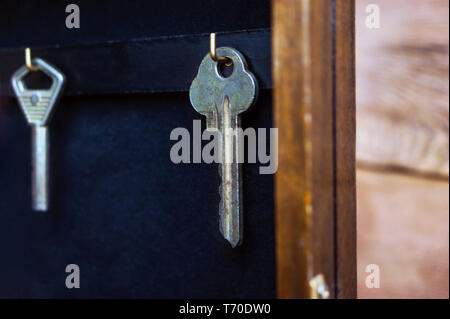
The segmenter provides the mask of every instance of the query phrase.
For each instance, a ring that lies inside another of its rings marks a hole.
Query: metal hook
[[[25,50],[25,62],[27,69],[33,72],[39,70],[39,67],[35,66],[32,65],[31,58],[31,52],[30,48],[27,47]]]
[[[219,63],[223,63],[227,66],[231,66],[233,63],[231,59],[227,57],[220,57],[216,55],[216,35],[215,33],[211,33],[210,36],[210,53],[211,57],[214,61]]]

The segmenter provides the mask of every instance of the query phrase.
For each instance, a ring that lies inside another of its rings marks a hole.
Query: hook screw
[[[233,63],[231,59],[227,57],[221,57],[217,56],[216,51],[216,35],[215,33],[211,33],[210,36],[210,53],[211,57],[214,61],[219,63],[223,63],[227,66],[231,66]]]
[[[33,72],[39,70],[39,67],[33,65],[31,61],[31,49],[27,47],[25,50],[25,62],[27,69]]]

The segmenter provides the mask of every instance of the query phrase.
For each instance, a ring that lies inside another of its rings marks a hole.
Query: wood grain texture
[[[330,291],[330,298],[357,296],[352,288],[346,292],[348,282],[351,287],[356,285],[356,266],[347,268],[345,258],[351,258],[351,265],[355,264],[354,246],[357,238],[351,243],[355,229],[350,230],[349,236],[338,234],[346,230],[338,226],[355,227],[354,218],[354,149],[354,64],[351,41],[350,48],[336,50],[333,46],[346,40],[353,40],[353,34],[348,20],[354,13],[351,0],[344,4],[328,0],[273,0],[273,40],[274,118],[279,131],[279,167],[275,180],[277,272],[277,293],[279,298],[310,298],[309,280],[319,274],[323,274]],[[349,246],[350,253],[339,259],[339,243]],[[347,18],[340,27],[334,27],[341,23],[338,19],[334,25],[333,18]],[[335,64],[333,57],[334,52],[339,55],[340,62]],[[334,78],[337,70],[344,72],[341,76]],[[335,15],[335,8],[341,10],[339,15]],[[338,30],[342,33],[341,37],[334,34]],[[346,273],[355,270],[355,275]],[[337,85],[338,81],[347,82],[342,84]],[[346,205],[345,200],[353,201]],[[341,126],[345,128],[338,134]],[[350,89],[349,96],[344,95]],[[350,283],[353,277],[355,282]]]
[[[335,297],[335,260],[334,197],[334,146],[333,83],[333,27],[332,22],[333,16],[331,0],[312,1],[308,0],[309,4],[308,8],[309,24],[303,31],[309,34],[308,40],[309,44],[305,43],[304,47],[310,51],[303,54],[310,56],[305,62],[303,71],[310,84],[309,93],[305,101],[311,111],[311,143],[310,147],[312,152],[312,196],[313,200],[311,233],[312,239],[312,255],[313,263],[311,273],[312,277],[322,273],[330,291],[330,298]]]
[[[449,0],[443,0],[376,0],[358,0],[356,4],[357,82],[357,159],[359,167],[403,172],[432,177],[439,177],[448,180],[449,174]],[[365,10],[368,5],[376,2],[380,9],[380,29],[371,29],[366,26],[367,14]]]
[[[305,120],[311,116],[310,104],[305,104],[305,79],[302,70],[305,62],[303,53],[304,35],[301,31],[307,24],[303,15],[305,1],[275,0],[273,4],[273,69],[274,91],[274,117],[275,125],[279,130],[279,165],[275,180],[275,189],[277,272],[277,297],[282,298],[309,298],[308,280],[310,276],[311,262],[310,234],[311,230],[311,174],[310,122]]]
[[[356,251],[356,183],[355,150],[356,112],[355,107],[356,103],[355,80],[355,6],[354,0],[336,0],[336,38],[335,48],[336,52],[335,63],[336,103],[335,107],[336,135],[335,147],[336,153],[336,235],[337,241],[336,245],[337,253],[336,271],[337,281],[336,293],[338,298],[357,298],[357,274]]]

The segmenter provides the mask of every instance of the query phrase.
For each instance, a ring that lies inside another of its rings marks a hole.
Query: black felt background
[[[67,96],[63,97],[51,123],[51,157],[52,189],[51,210],[44,215],[30,210],[30,130],[15,100],[8,97],[0,97],[0,297],[98,297],[209,298],[224,297],[255,298],[275,296],[275,279],[273,175],[259,175],[257,164],[244,164],[244,194],[245,225],[243,246],[233,250],[220,235],[218,227],[219,179],[216,164],[173,164],[168,154],[174,142],[169,140],[170,131],[176,127],[185,127],[192,131],[192,119],[204,119],[191,107],[187,92],[170,93]],[[1,47],[17,48],[29,45],[72,45],[109,40],[123,40],[140,37],[249,29],[269,26],[269,1],[250,1],[236,1],[228,11],[220,10],[219,1],[144,1],[110,1],[106,2],[78,1],[82,11],[82,29],[70,33],[64,26],[64,5],[52,0],[53,6],[37,5],[44,2],[3,1],[0,7],[0,30],[10,30],[0,34]],[[271,90],[262,90],[254,108],[242,117],[244,127],[272,127]],[[65,266],[71,263],[79,264],[81,271],[81,288],[69,290],[65,286]],[[28,34],[30,27],[35,31],[32,37]]]
[[[159,0],[80,0],[74,1],[48,0],[1,0],[0,5],[0,45],[6,47],[38,47],[55,45],[73,45],[108,41],[126,40],[131,38],[152,37],[244,30],[270,27],[270,0]],[[81,15],[81,28],[68,30],[65,25],[66,16],[65,9],[67,5],[75,2],[80,7]]]

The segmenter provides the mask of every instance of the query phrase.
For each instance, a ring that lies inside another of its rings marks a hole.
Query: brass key
[[[221,233],[229,242],[234,247],[240,244],[243,236],[242,209],[242,179],[239,158],[239,146],[240,140],[235,132],[240,126],[240,114],[246,111],[255,102],[258,92],[257,82],[253,74],[248,71],[245,59],[237,50],[227,47],[217,48],[217,54],[232,61],[233,69],[232,74],[227,77],[222,76],[219,70],[219,62],[215,62],[209,53],[202,61],[197,76],[190,87],[190,99],[195,110],[207,118],[207,129],[220,131],[221,155],[221,161],[219,169],[221,176],[221,184],[219,189],[221,196],[221,201],[219,206],[220,228]]]

